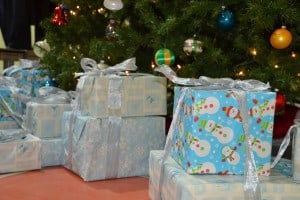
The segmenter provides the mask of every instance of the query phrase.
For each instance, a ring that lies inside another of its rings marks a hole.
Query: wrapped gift
[[[132,73],[128,75],[123,75],[123,76],[114,74],[119,70],[118,66],[110,67],[102,71],[98,69],[97,73],[95,72],[97,68],[97,64],[91,61],[87,62],[83,59],[81,64],[84,69],[88,65],[94,66],[93,73],[86,73],[86,75],[81,77],[76,89],[79,93],[78,102],[78,110],[79,110],[88,115],[104,118],[112,115],[123,116],[138,116],[161,115],[166,115],[167,111],[166,106],[166,77],[160,77],[147,74],[136,74]],[[122,70],[130,69],[131,65],[135,65],[135,60],[130,60],[130,59],[119,64]],[[113,74],[109,74],[110,71]]]
[[[4,75],[8,76],[13,77],[16,79],[17,83],[17,87],[24,89],[27,92],[25,93],[34,97],[37,95],[37,91],[39,88],[48,84],[52,84],[51,80],[47,74],[48,74],[46,70],[44,70],[40,69],[40,65],[39,60],[20,59],[20,63],[19,66],[11,66],[11,67],[4,70]]]
[[[157,116],[137,117],[121,117],[97,118],[89,116],[69,115],[70,119],[74,121],[74,127],[67,127],[71,131],[66,131],[68,139],[72,141],[66,149],[70,157],[65,159],[65,161],[71,161],[71,164],[65,163],[64,165],[71,167],[71,169],[86,181],[102,180],[106,179],[148,175],[149,165],[148,161],[150,150],[157,149],[163,149],[165,141],[165,118]]]
[[[56,166],[60,165],[62,164],[63,150],[63,142],[62,138],[52,138],[50,139],[41,139],[41,167]]]
[[[185,87],[185,92],[179,113],[178,120],[174,132],[173,148],[171,154],[174,159],[190,174],[204,173],[213,174],[243,174],[246,160],[246,138],[242,121],[241,108],[239,101],[245,101],[247,115],[244,123],[248,124],[253,153],[258,175],[269,175],[270,171],[272,136],[275,105],[275,93],[266,91],[250,91],[246,92],[245,100],[239,97],[239,90],[212,90],[202,89],[198,87]],[[182,87],[175,87],[175,94],[174,98],[175,105],[181,95]]]
[[[62,161],[62,165],[66,168],[71,170],[72,168],[72,142],[73,128],[75,121],[75,113],[71,111],[66,111],[63,113],[62,120],[61,129],[63,150]]]
[[[20,139],[15,140],[7,142],[0,142],[0,173],[15,172],[20,171],[40,169],[41,167],[41,153],[40,155],[41,147],[41,143],[40,139],[30,134],[26,134],[25,136]]]
[[[198,200],[202,199],[209,200],[222,199],[226,200],[239,199],[244,199],[243,183],[244,177],[240,175],[226,175],[228,176],[220,175],[188,175],[176,161],[169,156],[166,161],[163,167],[163,172],[161,194],[158,193],[158,188],[160,177],[160,172],[164,151],[150,151],[149,176],[149,195],[151,200],[169,199],[176,200]],[[287,177],[275,170],[272,171],[270,176],[260,176],[261,198],[265,200],[284,199],[298,199],[300,195],[300,185],[294,183],[291,177]]]
[[[16,112],[22,114],[25,107],[24,104],[23,104],[16,99],[11,97],[12,92],[11,91],[8,87],[0,87],[0,95],[1,99],[0,104],[0,129],[3,128],[3,129],[12,128],[17,128],[18,126],[10,112],[7,110],[7,106],[14,112]]]
[[[61,123],[63,112],[71,110],[71,106],[70,104],[62,103],[42,103],[30,101],[26,105],[26,113],[24,122],[24,126],[29,130],[33,133],[32,134],[40,138],[50,138],[61,137]]]

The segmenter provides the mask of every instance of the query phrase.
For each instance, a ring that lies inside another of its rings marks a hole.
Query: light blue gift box
[[[57,138],[61,137],[61,123],[63,114],[65,111],[69,111],[71,110],[71,106],[70,104],[62,103],[40,103],[32,101],[26,103],[26,111],[23,125],[29,130],[30,130],[32,134],[40,138]]]
[[[108,179],[125,177],[142,176],[147,176],[149,171],[149,159],[150,151],[156,149],[163,149],[165,142],[165,118],[158,116],[130,117],[117,117],[99,118],[88,116],[84,116],[70,112],[65,112],[63,116],[63,127],[62,135],[64,147],[64,152],[63,165],[77,174],[85,181],[91,181]]]
[[[41,69],[39,68],[40,64],[39,65],[39,60],[20,59],[20,65],[18,66],[10,66],[12,67],[6,69],[5,71],[5,75],[10,77],[14,77],[15,78],[17,83],[17,87],[21,88],[25,90],[27,95],[29,95],[33,97],[36,97],[38,93],[38,89],[41,87],[48,85],[53,85],[52,80],[49,78],[47,70]]]
[[[246,149],[245,144],[246,140],[243,127],[240,107],[238,99],[237,90],[206,90],[195,87],[187,87],[186,95],[184,97],[182,105],[180,105],[180,109],[178,122],[175,127],[173,143],[173,147],[171,153],[172,157],[190,174],[243,174],[245,161]],[[251,146],[254,157],[258,175],[269,175],[270,171],[270,167],[272,140],[273,125],[275,106],[275,93],[267,91],[252,91],[246,93],[246,99],[244,99],[247,109],[247,120],[251,141]],[[175,87],[174,108],[175,108],[182,91],[182,87]]]
[[[244,176],[240,175],[190,175],[185,172],[172,157],[168,156],[163,165],[162,174],[160,174],[162,166],[164,151],[150,151],[149,168],[149,196],[151,200],[239,200],[244,199]],[[261,199],[266,200],[294,200],[299,199],[300,193],[300,184],[295,184],[292,179],[292,177],[285,176],[276,169],[272,169],[270,176],[259,176],[259,179],[261,191]],[[159,183],[161,179],[161,188],[159,188]],[[290,168],[285,170],[292,170]]]

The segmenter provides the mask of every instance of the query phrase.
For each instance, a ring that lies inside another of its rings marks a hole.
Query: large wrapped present
[[[71,109],[71,105],[66,103],[42,103],[31,101],[26,104],[26,113],[24,123],[25,127],[32,132],[32,134],[40,138],[50,138],[61,137],[61,124],[63,112],[72,110]]]
[[[26,134],[26,135],[20,138],[13,140],[5,142],[0,142],[0,173],[15,172],[20,171],[40,169],[41,167],[41,156],[40,152],[41,148],[41,140],[38,138],[30,134]]]
[[[46,70],[40,69],[40,64],[39,60],[20,59],[20,63],[19,66],[12,66],[4,70],[3,73],[6,76],[13,77],[16,79],[17,83],[17,87],[24,89],[28,95],[35,97],[39,88],[48,84],[52,84],[52,82],[48,75],[48,74]]]
[[[63,142],[62,138],[50,138],[48,139],[41,139],[41,167],[56,166],[60,165],[62,164],[63,152]]]
[[[118,71],[118,66],[114,66],[98,72],[93,74],[87,72],[85,76],[81,76],[80,80],[77,86],[77,91],[79,91],[78,106],[78,110],[79,110],[86,114],[103,118],[113,115],[124,116],[138,116],[161,115],[166,115],[167,111],[166,106],[166,77],[160,77],[147,74],[134,74],[124,75],[108,74],[109,70],[115,73],[114,69]],[[130,69],[131,65],[135,65],[134,61],[129,60],[122,62],[119,66]],[[87,65],[93,65],[96,69],[97,67],[96,63],[86,62],[83,58],[82,63],[83,68]]]
[[[248,124],[251,142],[251,148],[253,152],[258,175],[268,175],[270,172],[270,167],[273,125],[275,105],[275,93],[266,91],[250,91],[246,92],[245,99],[239,99],[239,90],[208,90],[195,87],[185,87],[185,92],[179,113],[178,120],[174,132],[173,148],[171,154],[176,161],[190,174],[204,173],[215,174],[243,174],[246,160],[246,138],[242,120],[240,100],[245,101],[247,113],[246,122],[243,122]],[[174,97],[175,107],[182,92],[183,87],[175,87],[175,93]]]
[[[72,168],[72,144],[73,130],[75,122],[75,113],[71,111],[65,111],[63,114],[62,118],[61,129],[63,150],[62,161],[62,165],[66,168],[71,170]]]
[[[157,116],[139,117],[120,117],[98,118],[89,116],[71,115],[70,118],[74,123],[74,127],[66,127],[70,130],[67,137],[72,141],[67,150],[70,157],[65,159],[65,161],[71,161],[71,164],[63,164],[72,168],[71,169],[86,181],[102,180],[106,179],[148,175],[149,165],[148,161],[150,150],[157,149],[163,149],[165,141],[165,118]]]
[[[163,167],[163,172],[161,193],[157,192],[159,191],[160,171],[163,159],[164,151],[151,151],[150,155],[149,174],[149,195],[151,200],[171,199],[174,200],[213,200],[220,199],[225,200],[240,199],[244,199],[243,182],[245,178],[241,175],[190,175],[185,172],[172,157],[168,157]],[[298,199],[300,195],[300,185],[294,183],[291,177],[285,176],[273,169],[270,176],[260,176],[261,199],[267,200]]]

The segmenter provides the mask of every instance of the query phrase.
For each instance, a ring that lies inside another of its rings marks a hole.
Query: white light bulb
[[[105,8],[106,8],[113,11],[119,10],[123,8],[123,4],[122,0],[104,0],[104,4],[103,2]]]

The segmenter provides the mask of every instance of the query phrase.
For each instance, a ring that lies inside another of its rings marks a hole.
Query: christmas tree
[[[50,46],[50,51],[47,51],[41,61],[43,67],[47,68],[60,87],[66,90],[74,89],[77,82],[73,73],[82,71],[80,64],[81,58],[86,57],[93,59],[99,63],[102,59],[108,65],[114,65],[132,57],[136,57],[139,72],[155,73],[153,67],[158,64],[155,60],[155,54],[164,47],[174,53],[174,62],[171,66],[179,77],[197,78],[202,75],[215,78],[228,77],[235,79],[255,79],[265,82],[269,82],[273,90],[282,92],[292,102],[300,102],[300,64],[299,60],[300,42],[300,2],[295,0],[275,0],[271,1],[239,0],[212,1],[208,0],[164,0],[122,0],[89,1],[83,0],[64,0],[62,1],[53,1],[58,4],[50,19],[45,19],[42,23],[46,33],[45,38]],[[167,57],[162,61],[168,63]]]

